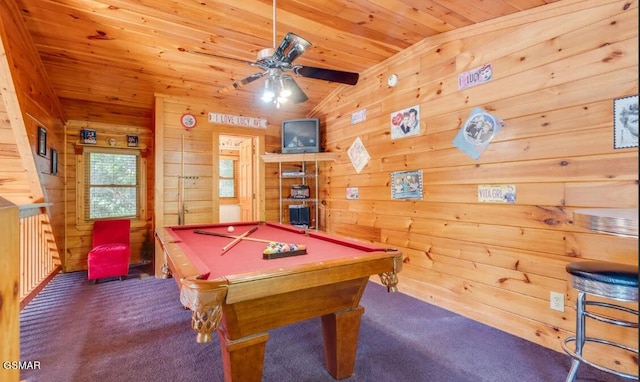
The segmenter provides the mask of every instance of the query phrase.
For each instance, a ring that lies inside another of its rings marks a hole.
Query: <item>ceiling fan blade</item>
[[[298,75],[304,77],[318,79],[351,85],[355,85],[358,81],[359,77],[359,73],[350,72],[328,69],[304,66],[295,66],[291,69]]]
[[[307,96],[292,77],[286,76],[284,77],[286,86],[291,92],[291,96],[289,98],[291,102],[295,104],[303,102],[309,99]]]
[[[219,55],[212,53],[202,51],[194,50],[190,50],[182,48],[178,48],[180,51],[189,53],[193,53],[207,56],[212,57],[228,60],[231,60],[244,63],[253,66],[257,66],[257,63],[231,57]]]
[[[289,32],[284,38],[280,45],[278,46],[273,55],[273,57],[276,61],[281,62],[286,64],[290,64],[310,47],[311,43],[301,37],[298,36],[293,33]]]
[[[226,86],[226,87],[219,90],[218,89],[218,93],[225,93],[229,91],[237,89],[241,87],[257,80],[261,78],[268,73],[266,72],[259,72],[261,73],[256,73],[249,76],[241,80],[233,82],[231,85]]]

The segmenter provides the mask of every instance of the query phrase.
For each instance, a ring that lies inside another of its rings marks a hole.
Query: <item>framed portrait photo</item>
[[[47,153],[47,130],[43,127],[39,126],[38,129],[37,154],[41,156],[46,157]]]
[[[411,107],[391,113],[390,116],[390,131],[391,139],[395,139],[418,135],[420,134],[420,109],[419,104]]]
[[[82,129],[80,133],[81,141],[82,143],[87,144],[96,144],[97,142],[97,134],[95,130],[87,129]]]
[[[58,173],[58,152],[57,150],[52,148],[51,151],[51,175],[57,175]]]
[[[138,136],[131,135],[127,135],[127,146],[130,147],[137,147],[138,145]]]
[[[614,143],[614,149],[633,148],[638,146],[638,95],[635,95],[614,99],[613,111]]]

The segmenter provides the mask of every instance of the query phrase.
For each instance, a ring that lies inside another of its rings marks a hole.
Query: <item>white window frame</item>
[[[79,225],[91,223],[96,219],[88,218],[87,209],[91,207],[85,204],[85,196],[88,191],[89,185],[86,184],[86,168],[88,155],[93,153],[136,155],[138,164],[137,171],[137,189],[136,193],[137,201],[137,207],[136,216],[131,216],[132,221],[146,221],[146,207],[147,201],[146,173],[147,161],[138,149],[114,148],[84,146],[82,152],[76,156],[76,174],[77,178],[76,185],[76,223]]]

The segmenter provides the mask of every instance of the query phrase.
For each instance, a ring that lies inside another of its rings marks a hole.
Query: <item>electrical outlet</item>
[[[564,294],[556,292],[551,291],[550,294],[550,308],[557,311],[564,312]]]

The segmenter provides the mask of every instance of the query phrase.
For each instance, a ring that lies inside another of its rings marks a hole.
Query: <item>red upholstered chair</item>
[[[94,222],[93,239],[93,248],[88,255],[88,280],[95,282],[100,278],[119,277],[121,280],[128,275],[129,269],[130,251],[130,220],[121,219],[119,220],[98,220]]]

